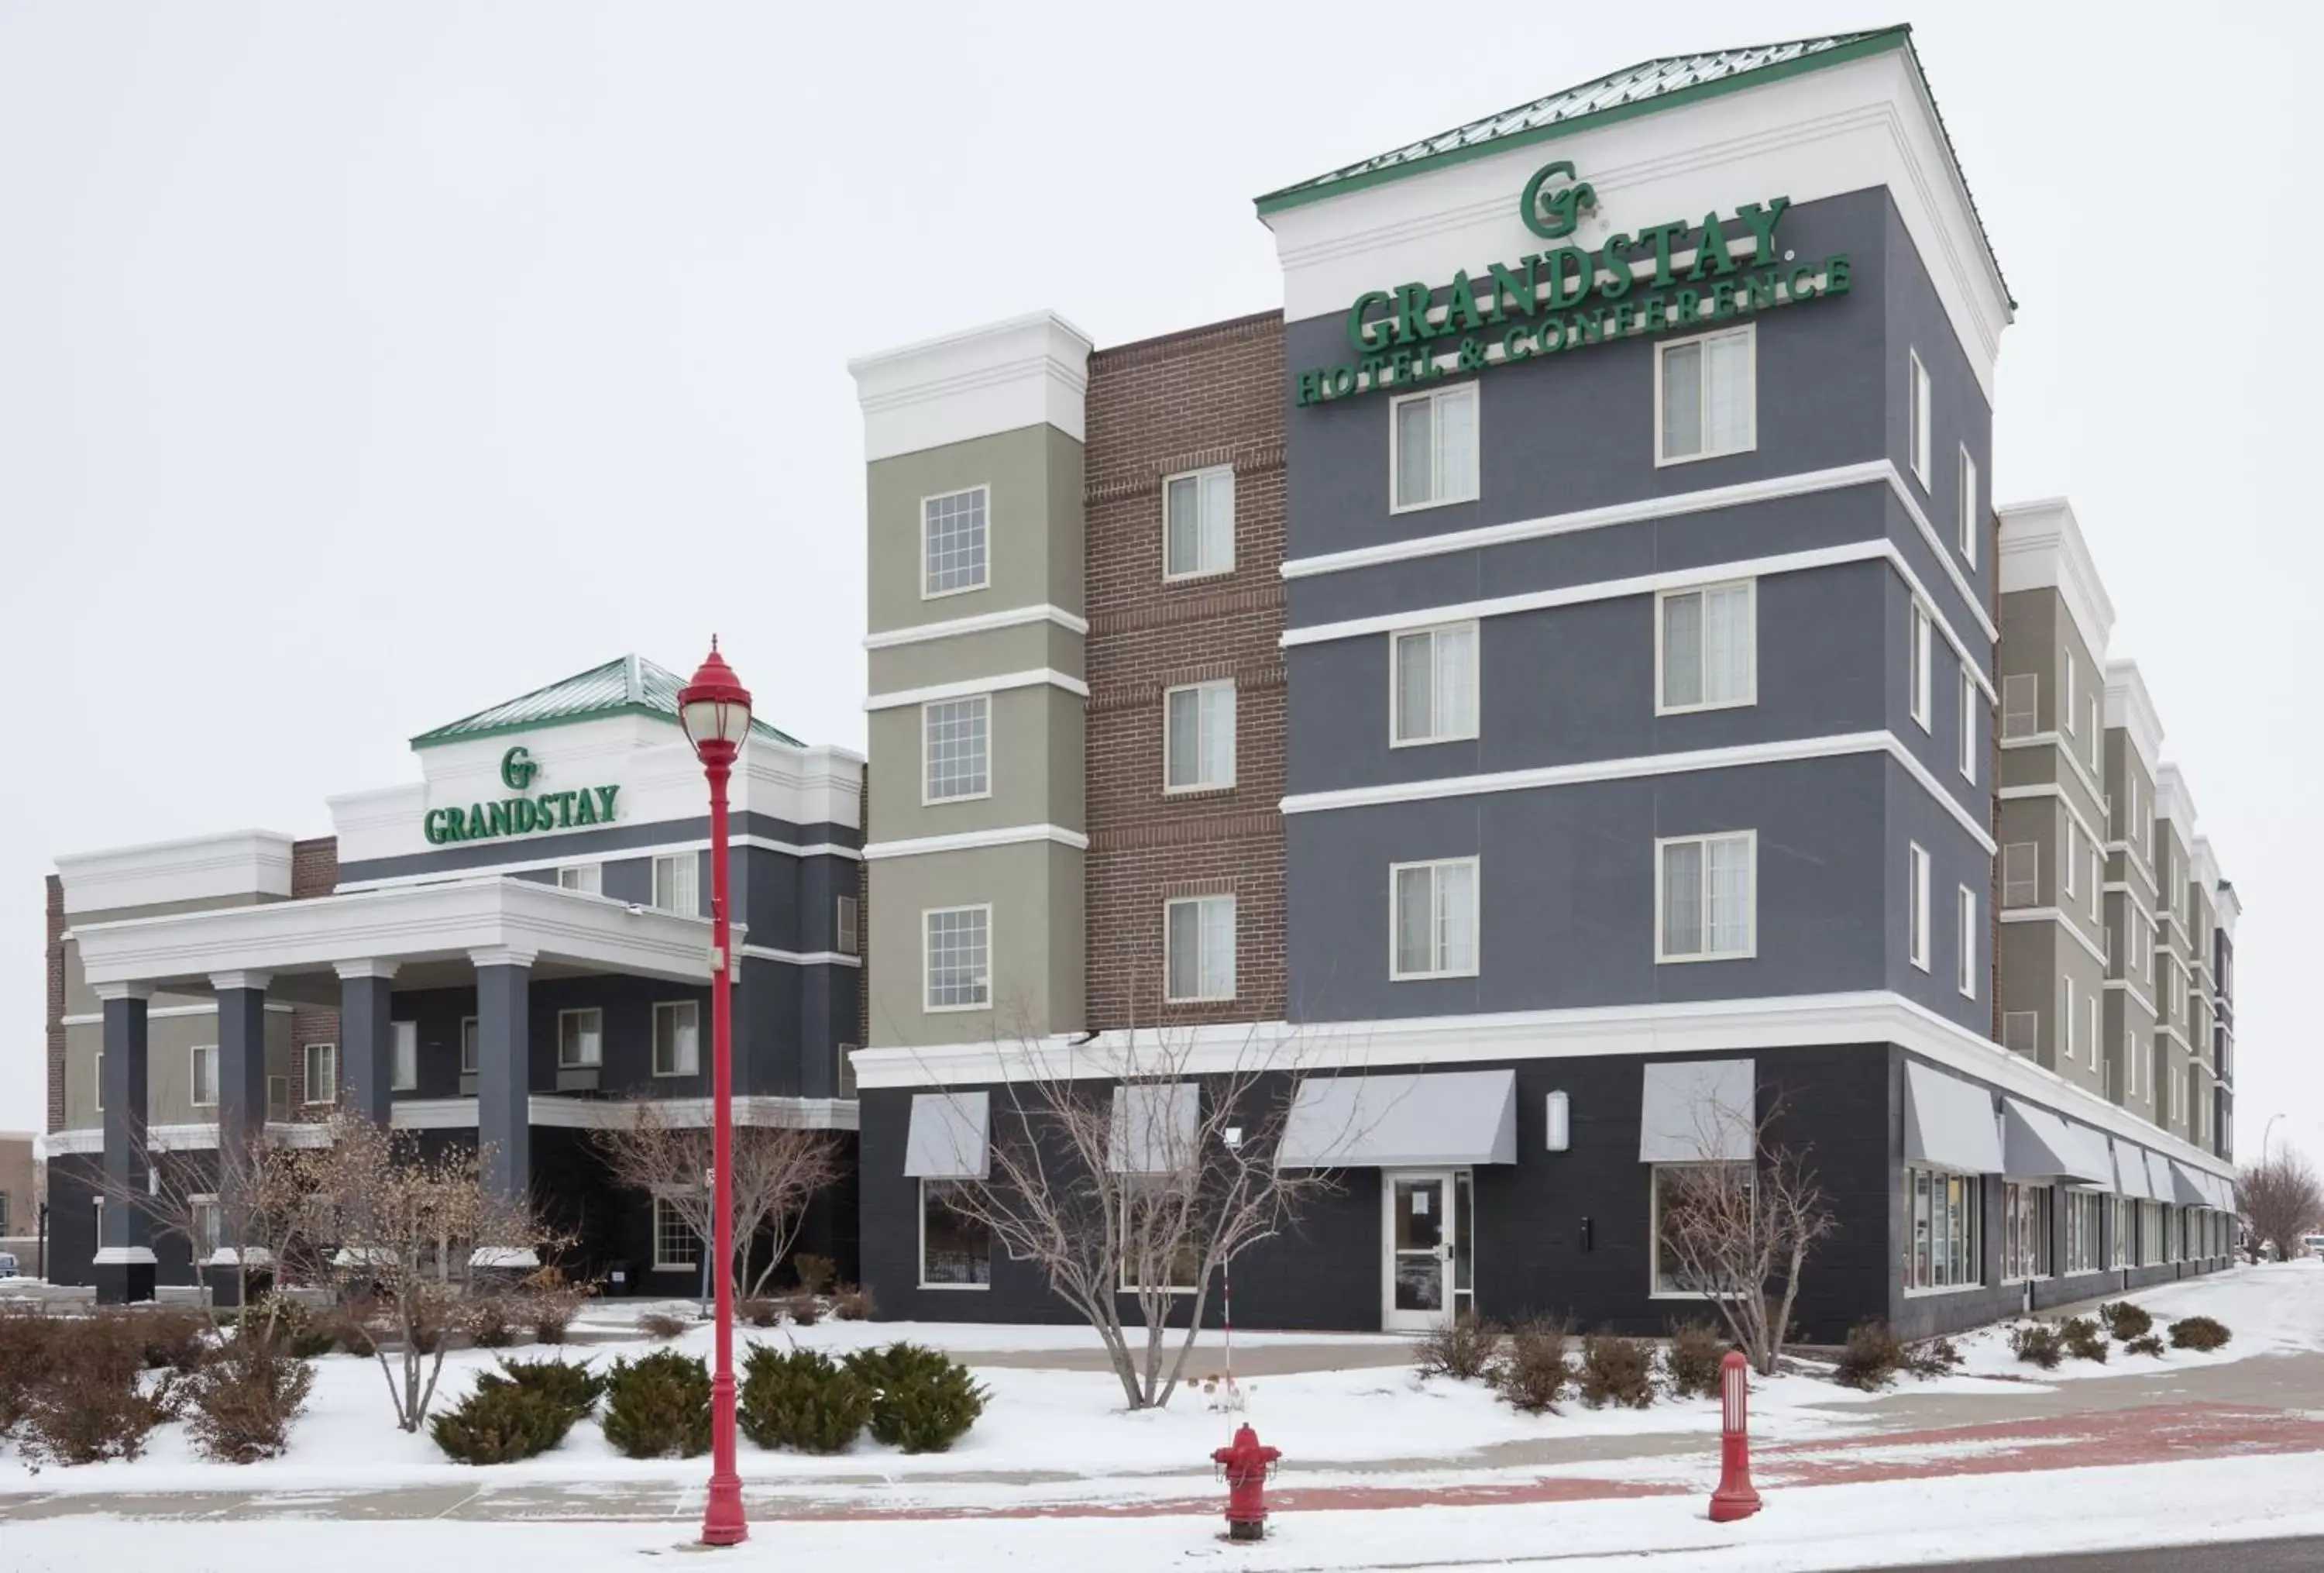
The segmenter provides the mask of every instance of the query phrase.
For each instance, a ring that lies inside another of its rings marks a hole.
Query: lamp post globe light
[[[732,1181],[732,962],[729,921],[728,782],[751,724],[751,696],[721,656],[715,635],[710,653],[678,698],[680,723],[706,771],[709,788],[712,875],[712,991],[714,1138],[713,1255],[715,1264],[715,1362],[712,1390],[713,1467],[703,1526],[703,1542],[718,1547],[741,1543],[748,1535],[736,1462],[736,1388],[733,1368],[733,1267]]]

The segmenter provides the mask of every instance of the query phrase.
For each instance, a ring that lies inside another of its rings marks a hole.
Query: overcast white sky
[[[1471,11],[1452,35],[1407,3],[1089,5],[208,4],[9,0],[0,13],[0,645],[14,686],[0,782],[0,1128],[42,1123],[42,880],[58,853],[244,826],[327,832],[324,794],[416,776],[408,735],[632,649],[686,671],[716,629],[768,717],[804,738],[861,745],[863,613],[860,422],[844,363],[853,354],[1047,305],[1111,344],[1280,304],[1271,240],[1250,207],[1256,193],[1647,57],[1908,21],[1893,2]],[[2247,903],[2240,939],[2240,1151],[2255,1152],[2265,1120],[2324,1157],[2324,1078],[2297,991],[2324,935],[2314,784],[2324,776],[2324,736],[2291,635],[2318,627],[2315,486],[2296,467],[2318,445],[2307,285],[2324,233],[2300,171],[2324,147],[2316,100],[2295,73],[2324,53],[2324,5],[2236,6],[2236,26],[2188,27],[2183,6],[1945,3],[1918,18],[1920,51],[2021,310],[2002,351],[1996,497],[2071,496],[2119,612],[2112,652],[2140,660],[2213,841]]]

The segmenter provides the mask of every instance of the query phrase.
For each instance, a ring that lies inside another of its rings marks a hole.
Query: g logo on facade
[[[501,763],[500,774],[504,784],[512,791],[522,792],[528,790],[539,772],[539,765],[530,759],[528,749],[521,745],[507,749]]]
[[[1569,161],[1560,161],[1545,165],[1530,178],[1521,199],[1521,217],[1529,231],[1545,239],[1559,239],[1572,233],[1582,213],[1596,208],[1595,189],[1588,182],[1577,180],[1575,166]],[[1552,188],[1549,182],[1561,179],[1570,183]]]

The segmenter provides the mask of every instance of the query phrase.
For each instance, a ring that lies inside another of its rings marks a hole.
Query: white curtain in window
[[[1435,895],[1440,970],[1458,972],[1473,969],[1475,963],[1474,865],[1466,864],[1442,865],[1436,871]]]
[[[1466,736],[1475,730],[1474,701],[1476,687],[1475,629],[1462,628],[1440,630],[1434,637],[1434,710],[1439,736]]]
[[[1711,452],[1728,451],[1746,447],[1750,440],[1751,392],[1751,342],[1748,334],[1737,333],[1706,340],[1705,449]]]
[[[1698,341],[1671,347],[1664,351],[1662,365],[1663,422],[1663,454],[1668,458],[1690,458],[1704,451],[1702,343]]]
[[[1397,504],[1401,507],[1426,503],[1438,495],[1434,482],[1434,424],[1432,400],[1414,399],[1397,406]]]
[[[1699,842],[1679,842],[1664,847],[1664,953],[1675,956],[1700,954],[1705,948],[1702,929],[1703,846]]]
[[[1434,664],[1431,654],[1434,635],[1425,633],[1397,636],[1395,643],[1397,695],[1397,741],[1423,740],[1434,735]]]
[[[1712,588],[1704,593],[1706,629],[1704,643],[1704,699],[1712,704],[1738,702],[1749,697],[1753,636],[1750,586],[1731,585]]]
[[[1397,925],[1397,971],[1401,974],[1421,974],[1432,970],[1433,931],[1433,872],[1427,867],[1415,867],[1397,870],[1395,897]]]
[[[1711,950],[1722,952],[1745,948],[1748,943],[1751,901],[1751,874],[1748,843],[1740,837],[1711,841],[1707,847],[1708,919]]]
[[[1478,448],[1476,390],[1471,386],[1446,393],[1435,400],[1439,485],[1435,495],[1441,498],[1464,498],[1476,495]]]
[[[1669,596],[1664,602],[1664,703],[1666,708],[1692,707],[1705,702],[1703,664],[1704,597],[1699,593]]]

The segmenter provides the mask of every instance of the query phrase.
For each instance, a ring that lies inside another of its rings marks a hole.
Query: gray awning
[[[1108,1152],[1108,1170],[1117,1173],[1145,1174],[1183,1173],[1194,1168],[1199,1124],[1199,1087],[1194,1082],[1163,1084],[1131,1084],[1114,1087]]]
[[[1757,1143],[1756,1064],[1750,1059],[1655,1062],[1644,1065],[1639,1156],[1641,1162],[1670,1163],[1752,1161]]]
[[[2172,1178],[2170,1161],[2161,1154],[2148,1149],[2144,1153],[2150,1196],[2154,1200],[2169,1203],[2175,1201],[2175,1188]]]
[[[2101,1143],[2094,1154],[2071,1124],[2059,1115],[2014,1097],[2005,1096],[2003,1106],[2004,1172],[2013,1176],[2111,1186],[2114,1175]],[[2083,1126],[2082,1133],[2095,1137]]]
[[[912,1102],[904,1171],[907,1177],[918,1179],[985,1179],[988,1174],[989,1094],[982,1091],[915,1093]]]
[[[2114,1143],[2113,1152],[2116,1171],[2116,1191],[2125,1198],[2142,1200],[2154,1199],[2148,1174],[2144,1150],[2118,1139]]]
[[[2213,1176],[2212,1180],[2215,1196],[2214,1205],[2222,1212],[2235,1214],[2237,1210],[2234,1180],[2223,1176]]]
[[[1992,1096],[1986,1088],[1914,1060],[1905,1060],[1905,1156],[1909,1161],[1924,1162],[1967,1173],[1999,1173],[2005,1171],[2000,1124],[1994,1115]]]
[[[1514,1069],[1317,1078],[1300,1086],[1287,1115],[1277,1162],[1285,1168],[1462,1166],[1516,1162]]]
[[[2185,1165],[2174,1162],[2170,1165],[2175,1200],[2179,1205],[2207,1208],[2216,1205],[2214,1196],[2204,1182],[2205,1177]]]

